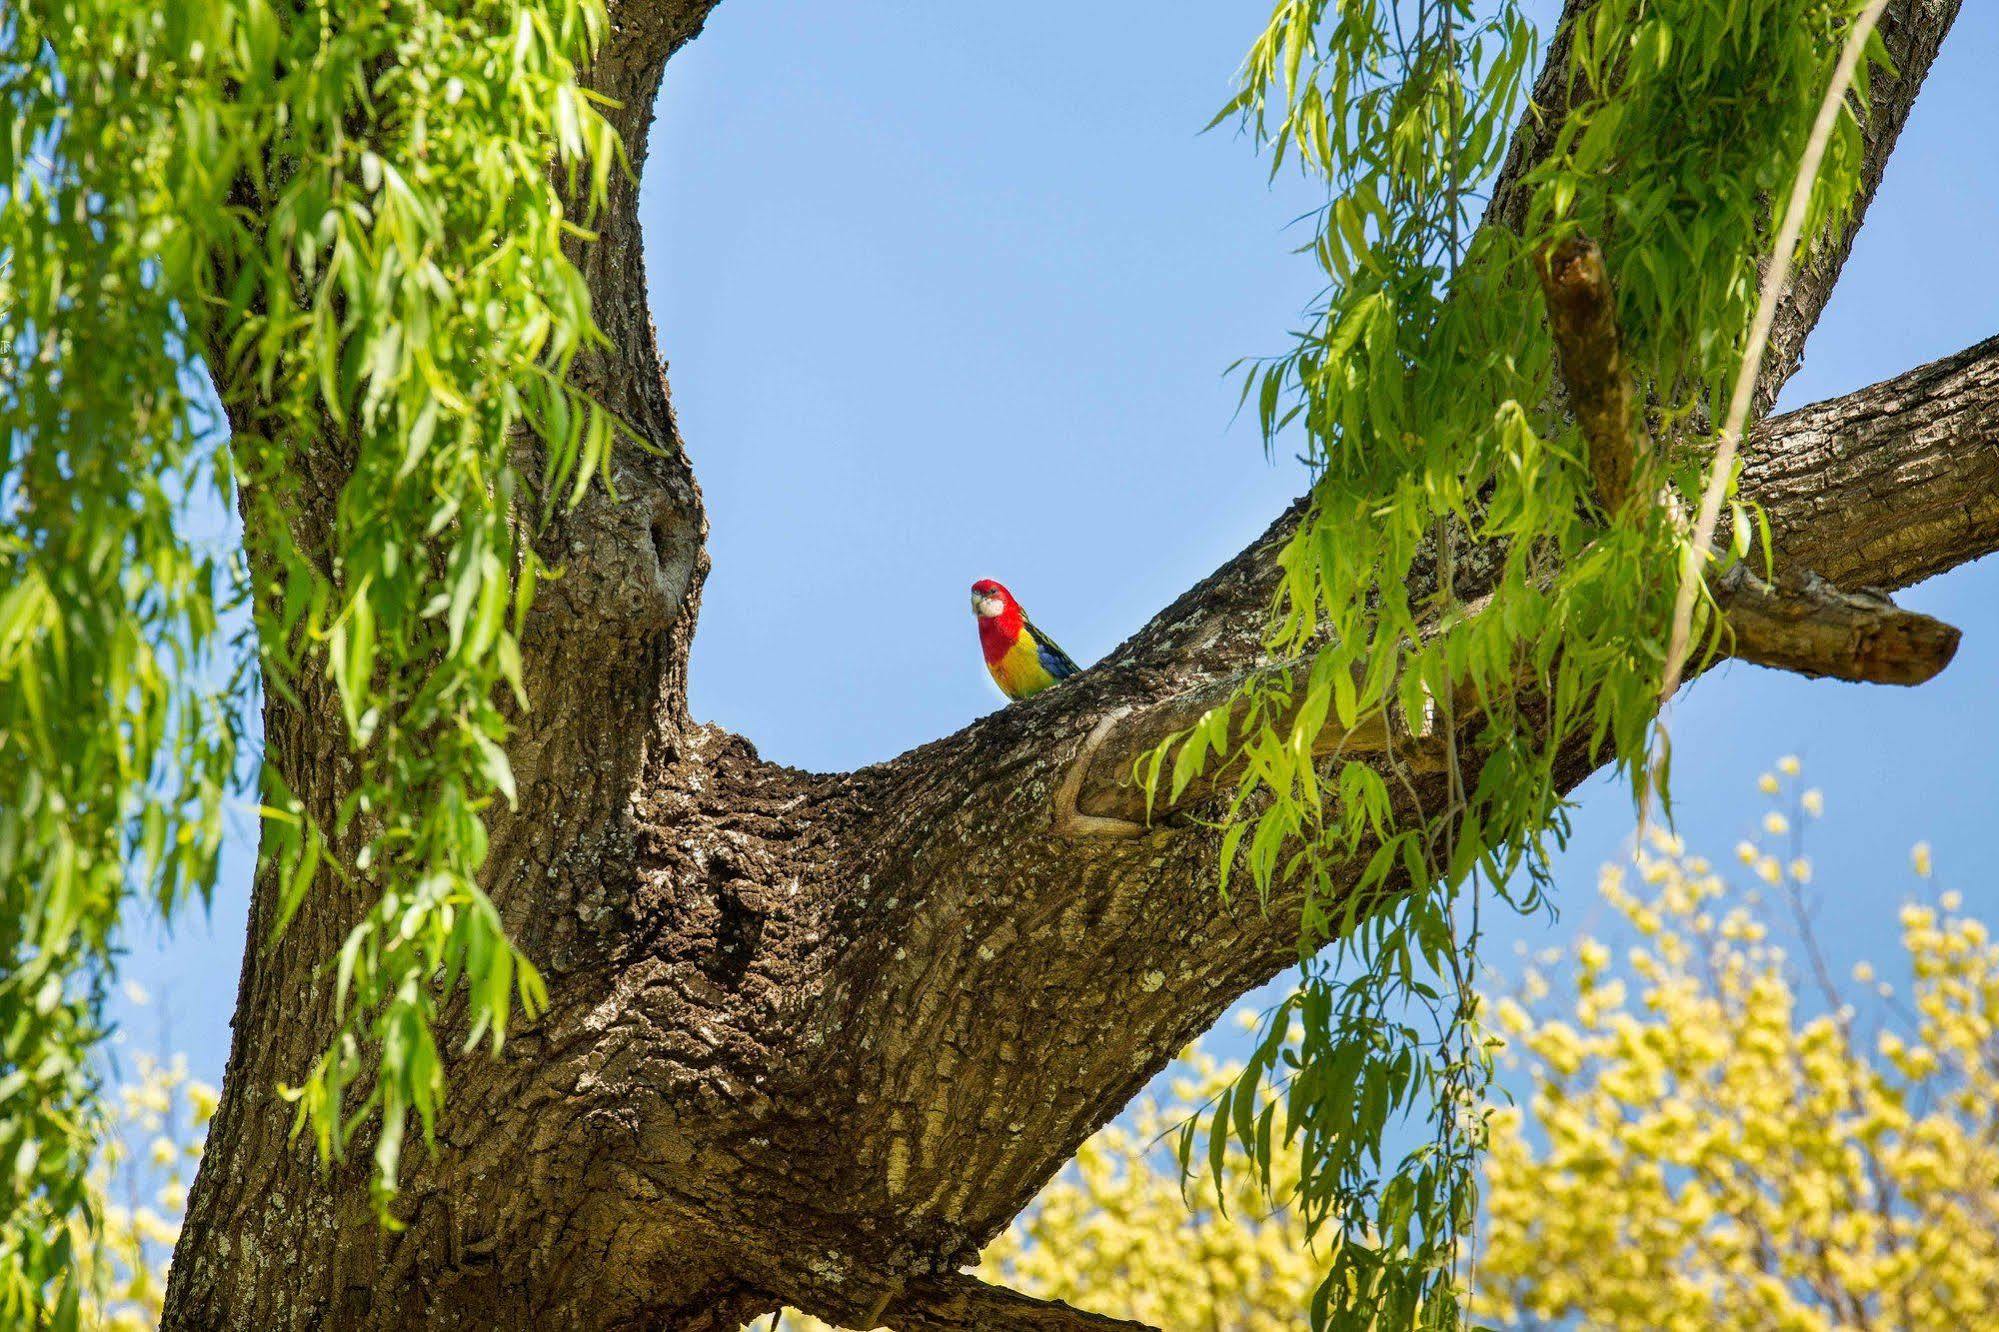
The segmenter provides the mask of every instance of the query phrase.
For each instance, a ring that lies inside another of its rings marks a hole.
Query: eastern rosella
[[[1021,606],[1004,586],[993,580],[980,580],[971,586],[971,599],[986,663],[995,682],[1010,699],[1018,700],[1039,692],[1079,672],[1081,668],[1029,620]]]

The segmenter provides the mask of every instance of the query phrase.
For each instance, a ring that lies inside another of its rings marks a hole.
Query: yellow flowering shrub
[[[1496,1115],[1474,1294],[1481,1319],[1504,1326],[1557,1326],[1623,1332],[1791,1329],[1801,1332],[1890,1327],[1914,1332],[1991,1326],[1999,1295],[1999,950],[1953,892],[1903,907],[1898,921],[1913,988],[1905,1006],[1865,963],[1837,979],[1817,946],[1799,825],[1823,813],[1823,796],[1807,790],[1762,820],[1765,841],[1736,848],[1755,881],[1741,889],[1669,836],[1655,836],[1629,872],[1607,868],[1599,891],[1633,938],[1621,955],[1599,939],[1579,942],[1559,997],[1534,973],[1524,996],[1494,1005],[1512,1057],[1529,1061],[1533,1089],[1525,1105]],[[1771,795],[1790,792],[1799,769],[1790,759],[1758,784]],[[1852,908],[1890,918],[1886,905],[1869,899]],[[1927,845],[1912,856],[1925,881],[1931,868]],[[1848,1002],[1844,988],[1867,986],[1865,1005]]]

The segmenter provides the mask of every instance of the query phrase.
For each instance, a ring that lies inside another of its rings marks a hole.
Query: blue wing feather
[[[1050,676],[1058,681],[1080,673],[1082,668],[1023,614],[1023,625],[1034,641],[1040,663]]]

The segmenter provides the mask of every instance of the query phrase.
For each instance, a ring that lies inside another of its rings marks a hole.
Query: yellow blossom
[[[163,1060],[142,1054],[134,1060],[136,1077],[106,1101],[109,1120],[97,1167],[91,1173],[92,1209],[99,1221],[94,1230],[79,1220],[71,1225],[70,1241],[74,1248],[84,1296],[77,1325],[85,1332],[150,1329],[160,1322],[166,1286],[165,1262],[179,1233],[186,1196],[183,1163],[200,1158],[202,1128],[214,1110],[214,1089],[190,1080],[185,1058]],[[152,1186],[156,1207],[119,1205],[112,1198],[127,1197],[141,1186]],[[189,1102],[196,1132],[185,1134],[171,1108],[180,1096]]]
[[[1797,776],[1801,771],[1801,762],[1795,755],[1788,755],[1779,759],[1777,765],[1779,770],[1788,776]]]
[[[1810,816],[1816,818],[1822,816],[1824,811],[1824,800],[1822,792],[1816,788],[1812,788],[1803,793],[1800,803],[1805,812]]]
[[[1517,1001],[1509,997],[1501,1000],[1497,1006],[1496,1017],[1497,1024],[1501,1031],[1516,1034],[1527,1030],[1533,1026],[1532,1016],[1526,1008]]]
[[[1915,844],[1911,852],[1911,861],[1914,871],[1918,876],[1926,878],[1930,876],[1932,869],[1932,850],[1927,840]]]

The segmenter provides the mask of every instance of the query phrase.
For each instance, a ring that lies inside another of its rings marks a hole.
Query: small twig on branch
[[[899,1332],[1158,1332],[1149,1325],[1085,1312],[1058,1300],[1041,1300],[982,1281],[966,1273],[951,1273],[911,1280],[881,1314],[885,1325]]]
[[[1585,438],[1598,503],[1606,514],[1614,514],[1630,495],[1644,439],[1635,424],[1636,391],[1622,350],[1614,299],[1601,251],[1588,237],[1576,235],[1541,250],[1536,264],[1570,407]]]

